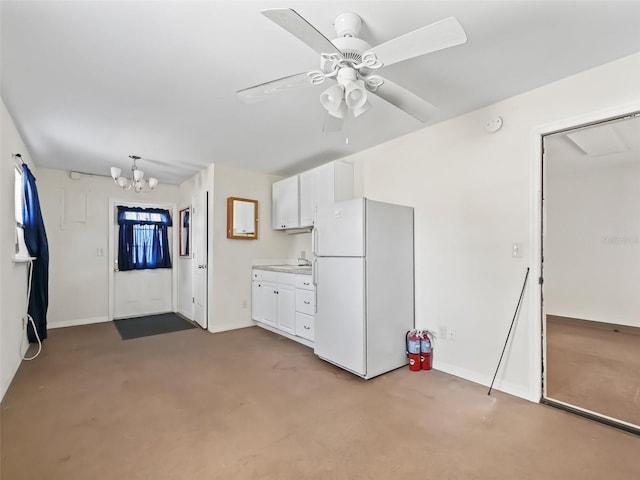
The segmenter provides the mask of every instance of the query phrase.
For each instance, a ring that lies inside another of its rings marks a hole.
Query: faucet
[[[311,261],[305,258],[298,258],[298,266],[311,266]]]

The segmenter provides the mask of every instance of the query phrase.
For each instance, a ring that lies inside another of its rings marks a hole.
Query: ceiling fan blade
[[[325,114],[323,126],[323,132],[337,132],[341,131],[343,126],[344,120],[336,117],[326,112]]]
[[[236,93],[245,103],[250,104],[256,103],[266,99],[271,95],[298,88],[312,86],[312,82],[307,72],[304,72],[257,85],[241,90]]]
[[[404,111],[410,115],[424,123],[434,119],[438,112],[438,108],[408,90],[385,78],[382,83],[376,90],[372,92],[391,104]]]
[[[305,19],[292,9],[286,8],[273,9],[263,10],[261,13],[274,22],[295,36],[318,53],[323,54],[328,54],[333,53],[342,54],[336,46]]]
[[[412,58],[465,43],[467,38],[463,28],[453,16],[392,39],[373,48],[364,53],[363,57],[369,53],[374,53],[380,62],[386,66]]]

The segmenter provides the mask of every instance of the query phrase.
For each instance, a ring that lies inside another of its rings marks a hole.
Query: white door
[[[119,227],[116,222],[114,229],[114,257],[116,261],[113,283],[114,288],[113,293],[113,318],[117,319],[135,317],[163,313],[172,311],[172,269],[168,268],[145,270],[139,270],[119,271],[117,267],[119,231]],[[172,234],[169,234],[169,241],[171,246]],[[114,223],[117,216],[114,212]],[[136,206],[129,203],[127,206]],[[116,211],[118,206],[113,206]],[[170,246],[170,251],[174,250]]]
[[[299,174],[300,219],[300,227],[313,226],[315,208],[314,187],[314,183],[317,168]]]
[[[262,293],[263,288],[260,281],[252,281],[252,320],[262,321],[264,317],[264,312],[265,308]]]
[[[264,322],[274,326],[277,324],[277,284],[262,281],[261,284],[261,301],[263,309],[262,311],[263,315],[262,319]]]
[[[272,187],[272,228],[276,229],[295,228],[299,226],[299,198],[298,175],[274,183]]]
[[[315,279],[317,283],[317,312],[315,318],[315,341],[314,352],[322,358],[360,375],[366,375],[365,352],[365,304],[364,281],[365,275],[363,258],[333,258],[319,257],[316,264]]]
[[[278,284],[277,293],[277,324],[280,329],[284,331],[295,335],[295,288],[291,286]]]
[[[194,321],[202,327],[206,329],[208,325],[208,293],[207,289],[208,283],[208,243],[207,239],[208,231],[208,191],[203,189],[193,196],[192,202],[193,206],[191,224],[192,243],[193,255],[193,292],[194,314]]]
[[[364,205],[364,199],[359,198],[329,205],[318,205],[316,224],[313,234],[314,252],[317,256],[346,257],[353,257],[364,256],[365,252],[364,233],[365,212]]]

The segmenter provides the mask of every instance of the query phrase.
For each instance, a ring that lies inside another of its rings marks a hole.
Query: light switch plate
[[[448,330],[447,326],[441,325],[438,328],[438,335],[439,339],[446,340],[447,338],[447,334]]]

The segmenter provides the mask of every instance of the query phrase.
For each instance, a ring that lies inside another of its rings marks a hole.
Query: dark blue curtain
[[[30,256],[36,257],[33,263],[31,291],[28,308],[28,313],[34,321],[37,333],[41,340],[47,339],[47,333],[48,286],[49,268],[49,254],[47,237],[41,211],[35,178],[26,164],[22,164],[24,194],[23,217],[25,242]],[[30,321],[27,326],[28,339],[30,343],[36,343],[37,339]]]
[[[172,268],[168,236],[168,227],[173,224],[168,210],[160,209],[119,206],[117,218],[119,228],[118,269],[122,271],[161,268]]]

